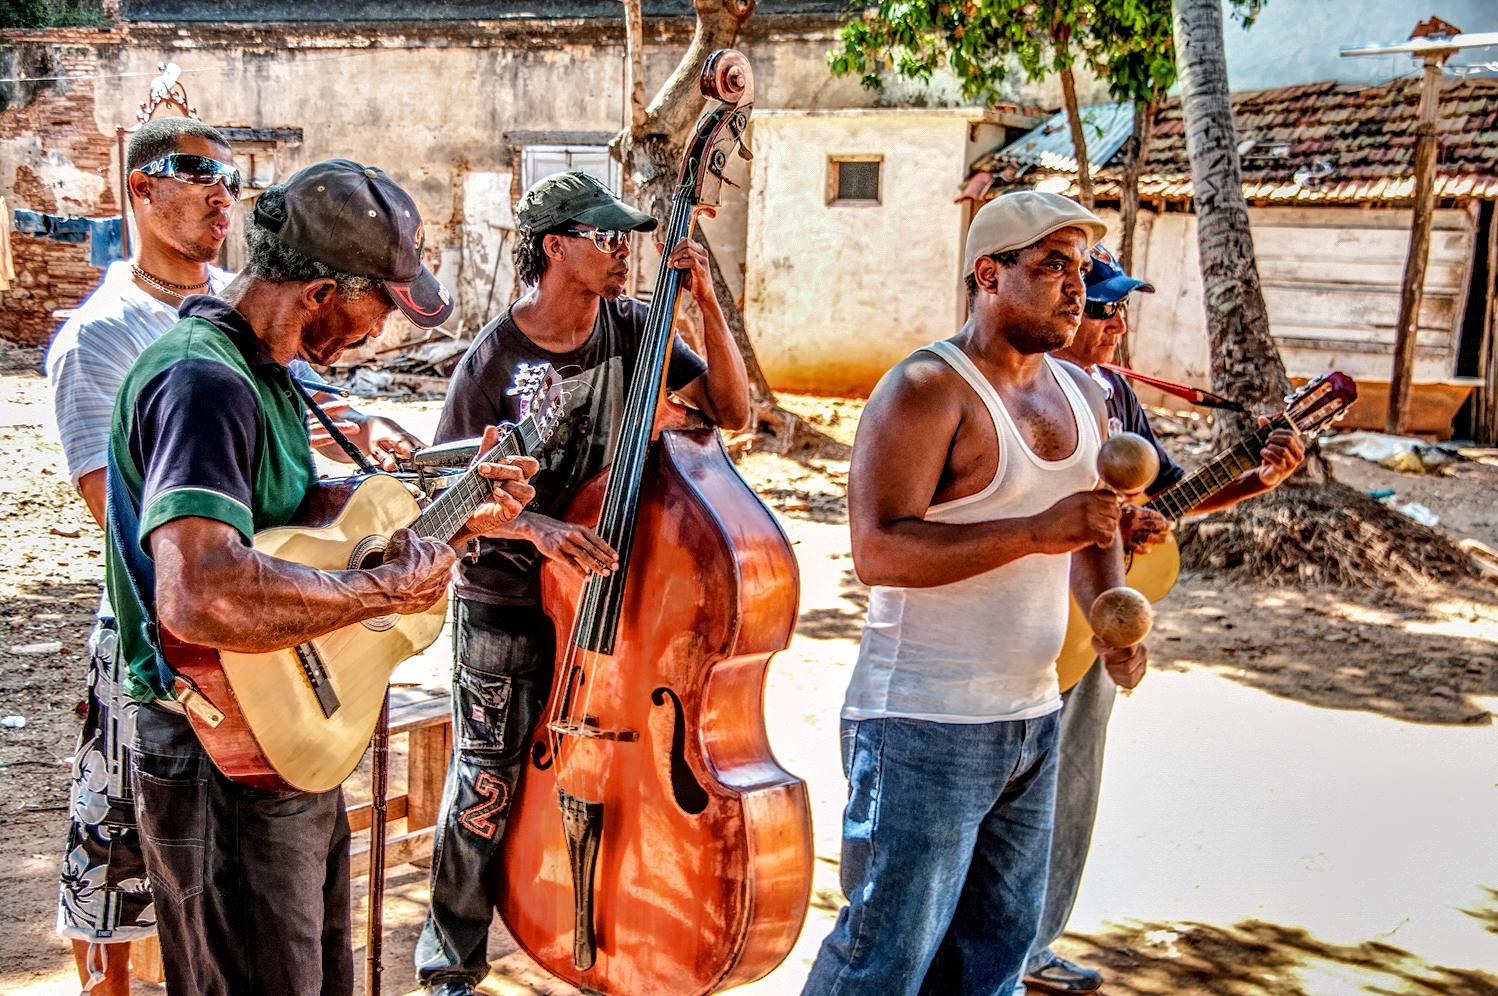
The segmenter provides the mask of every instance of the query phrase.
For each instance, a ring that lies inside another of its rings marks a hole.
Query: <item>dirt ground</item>
[[[86,645],[103,571],[102,536],[65,478],[45,383],[36,372],[40,353],[0,344],[0,518],[0,715],[25,717],[25,727],[0,731],[0,992],[71,993],[69,950],[53,933],[57,875],[65,833],[67,774],[80,722],[76,709],[85,687]],[[1185,576],[1159,607],[1153,666],[1167,672],[1208,671],[1283,700],[1425,726],[1456,728],[1489,725],[1498,685],[1498,598],[1479,591],[1308,591],[1243,585],[1229,576]],[[1334,965],[1345,978],[1358,965],[1371,982],[1346,990],[1498,995],[1498,977],[1473,968],[1429,970],[1387,943],[1334,945],[1288,927],[1245,920],[1234,924],[1130,922],[1067,939],[1068,953],[1106,968],[1111,992],[1152,993],[1191,992],[1277,996],[1344,991],[1275,980],[1288,962]],[[846,458],[862,405],[839,399],[783,398],[784,402],[841,444],[800,462],[758,452],[744,457],[739,468],[797,536],[818,536],[827,549],[814,555],[802,545],[804,590],[797,642],[786,658],[800,663],[829,699],[840,693],[867,599],[846,552]],[[1413,477],[1350,458],[1332,460],[1338,477],[1363,491],[1395,487],[1401,501],[1418,501],[1434,510],[1451,533],[1498,546],[1498,468],[1466,463],[1455,477]],[[408,989],[410,952],[426,899],[426,872],[409,866],[393,871],[388,882],[387,992]],[[497,993],[571,992],[542,976],[497,928],[491,949],[497,966],[485,989]],[[812,917],[823,933],[842,902],[836,883],[836,823],[818,814],[818,871]],[[434,406],[384,402],[381,409],[406,413],[413,427],[434,417]],[[1185,460],[1201,460],[1206,448],[1188,435],[1169,443]],[[824,763],[828,813],[837,811],[836,757]],[[1486,917],[1486,930],[1498,935],[1498,891],[1473,917]],[[806,716],[816,727],[836,730],[835,705],[828,716]],[[350,784],[351,803],[366,793],[367,780]],[[137,993],[160,992],[161,988],[137,984]],[[758,985],[755,992],[795,991]],[[362,885],[355,906],[362,918]]]

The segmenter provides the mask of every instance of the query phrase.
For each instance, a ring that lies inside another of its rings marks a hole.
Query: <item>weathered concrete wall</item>
[[[753,138],[755,155],[749,208],[745,316],[762,367],[774,387],[796,392],[865,395],[888,368],[917,347],[954,334],[965,317],[960,271],[966,209],[953,201],[965,176],[969,126],[984,115],[977,109],[924,110],[906,109],[765,115],[756,121]],[[881,204],[828,204],[829,155],[882,154]]]
[[[40,91],[30,110],[0,107],[0,192],[11,206],[92,215],[118,212],[114,128],[130,122],[160,62],[176,62],[193,105],[209,124],[303,128],[303,143],[279,148],[277,177],[320,159],[341,155],[381,166],[413,193],[426,221],[430,263],[459,296],[452,330],[478,327],[508,302],[515,287],[503,227],[505,182],[514,171],[515,149],[506,132],[614,132],[624,121],[622,23],[577,18],[529,21],[248,24],[126,22],[99,31],[4,32],[0,44],[7,52],[21,43],[46,47],[67,75],[85,77]],[[823,15],[756,16],[748,22],[740,43],[755,65],[757,110],[961,105],[961,95],[950,74],[938,73],[930,86],[892,78],[882,91],[865,90],[855,78],[834,79],[825,66],[826,52],[836,44],[837,18]],[[746,261],[748,200],[744,192],[728,191],[719,219],[705,224],[735,295],[742,294]],[[684,18],[646,21],[646,90],[653,93],[674,68],[690,37],[692,22]],[[0,334],[42,342],[57,325],[39,300],[33,307],[11,294],[0,308]],[[1016,75],[1004,88],[1005,99],[1056,107],[1060,101],[1055,81],[1032,85]],[[64,292],[45,297],[56,307],[71,307],[93,286],[99,270],[63,275]],[[46,271],[86,259],[86,248],[51,243]],[[954,196],[963,176],[943,166],[939,200]],[[970,135],[966,152],[975,155],[1003,139],[998,133]],[[1100,99],[1100,87],[1085,77],[1078,81],[1085,100]]]
[[[115,144],[112,127],[107,136],[93,127],[94,78],[110,62],[111,46],[98,46],[95,33],[83,31],[52,32],[48,43],[11,42],[0,49],[0,78],[71,76],[77,80],[45,81],[27,85],[0,84],[0,191],[8,209],[23,208],[53,214],[118,214],[118,205],[107,174]],[[52,310],[71,306],[88,294],[102,277],[102,270],[88,265],[88,246],[57,242],[13,233],[11,241],[17,280],[0,298],[0,336],[29,345],[46,343],[60,322],[52,317]]]

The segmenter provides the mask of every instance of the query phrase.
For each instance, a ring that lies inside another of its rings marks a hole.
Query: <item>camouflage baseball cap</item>
[[[549,175],[535,184],[524,195],[516,208],[517,220],[521,229],[536,232],[546,232],[570,222],[585,224],[601,230],[634,231],[651,231],[658,225],[653,217],[625,204],[597,179],[581,170]]]

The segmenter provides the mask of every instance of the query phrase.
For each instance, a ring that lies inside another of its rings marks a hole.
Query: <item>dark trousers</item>
[[[555,648],[554,625],[539,606],[498,606],[458,598],[454,631],[454,756],[447,773],[431,872],[431,907],[414,954],[417,973],[423,985],[465,980],[476,986],[488,972],[487,941],[495,905],[496,876],[492,867],[506,828],[508,814],[533,731],[541,717],[551,688]]]
[[[349,828],[341,788],[322,793],[260,791],[227,779],[214,766],[184,717],[155,707],[142,707],[137,714],[133,777],[140,837],[153,892],[168,991],[196,996],[350,996],[353,986],[350,910]]]

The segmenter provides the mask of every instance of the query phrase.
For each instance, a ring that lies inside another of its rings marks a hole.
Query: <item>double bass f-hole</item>
[[[706,809],[709,798],[685,759],[685,746],[686,728],[683,707],[677,694],[668,687],[658,687],[652,694],[652,702],[658,706],[664,705],[669,698],[674,710],[672,737],[670,751],[670,767],[673,796],[679,807],[688,814],[697,815]]]

